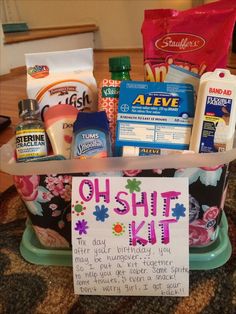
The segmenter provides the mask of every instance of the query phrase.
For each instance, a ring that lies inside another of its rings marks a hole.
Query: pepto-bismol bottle
[[[45,130],[44,125],[40,118],[40,112],[38,104],[36,100],[32,99],[25,99],[27,100],[22,100],[18,103],[19,115],[22,120],[16,127],[16,156],[17,162],[22,162],[30,159],[42,157],[47,156],[47,142]]]

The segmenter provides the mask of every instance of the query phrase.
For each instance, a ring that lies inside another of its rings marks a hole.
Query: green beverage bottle
[[[118,57],[113,57],[109,58],[109,70],[111,73],[111,79],[114,80],[120,80],[118,81],[127,80],[131,80],[130,73],[131,68],[130,57],[128,56],[120,56]]]

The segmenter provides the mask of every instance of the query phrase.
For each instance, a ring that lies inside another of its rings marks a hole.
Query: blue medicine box
[[[189,148],[192,127],[194,114],[194,90],[192,84],[176,83],[142,82],[141,81],[121,81],[118,110],[116,134],[116,142],[115,144],[117,153],[123,146],[131,146],[170,149],[184,150]]]

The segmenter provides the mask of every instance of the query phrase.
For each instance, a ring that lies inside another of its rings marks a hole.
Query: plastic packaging
[[[201,77],[199,91],[197,100],[196,109],[190,145],[190,149],[196,152],[205,153],[229,150],[233,148],[236,119],[236,76],[230,74],[230,70],[218,69],[213,72],[207,72]]]
[[[236,149],[231,150],[221,153],[198,154],[194,153],[189,157],[189,154],[177,154],[161,156],[115,157],[100,158],[98,163],[90,158],[84,159],[59,160],[43,162],[38,162],[16,163],[13,157],[15,146],[14,139],[0,148],[0,155],[1,159],[0,166],[0,170],[14,175],[14,181],[20,196],[26,205],[29,216],[36,235],[44,247],[57,248],[69,247],[71,238],[71,228],[70,215],[71,205],[70,201],[71,193],[71,174],[83,173],[83,175],[94,175],[94,172],[107,173],[108,176],[115,172],[127,177],[134,176],[158,176],[169,177],[178,176],[189,177],[190,205],[190,247],[196,246],[200,247],[208,245],[217,239],[218,226],[220,222],[221,210],[224,205],[224,199],[226,183],[227,167],[218,165],[227,164],[236,158]],[[59,172],[61,175],[54,175]]]
[[[193,85],[195,95],[197,95],[199,86],[200,76],[197,74],[187,70],[179,66],[171,65],[170,65],[166,76],[165,78],[165,82],[184,83],[190,84]]]
[[[232,248],[229,240],[228,233],[228,226],[226,217],[223,211],[222,220],[219,227],[219,234],[215,242],[207,247],[198,247],[190,248],[189,265],[191,270],[205,270],[214,269],[219,267],[225,264],[229,259],[232,253]],[[72,266],[72,251],[67,249],[66,250],[60,249],[49,249],[41,245],[35,236],[35,234],[31,225],[27,223],[27,226],[24,232],[20,246],[20,251],[25,260],[33,264],[46,265]]]
[[[77,174],[78,172],[83,173],[85,170],[89,172],[114,172],[124,170],[132,170],[153,169],[157,168],[161,169],[165,169],[170,167],[178,169],[178,168],[207,167],[217,167],[218,165],[227,164],[236,159],[236,148],[225,152],[212,153],[206,154],[200,154],[196,153],[192,154],[190,159],[188,154],[179,154],[154,156],[128,157],[130,158],[118,157],[109,157],[100,159],[98,164],[89,159],[83,159],[59,160],[44,162],[29,162],[27,164],[16,163],[14,158],[15,144],[15,140],[14,138],[0,147],[0,170],[9,174],[23,176],[38,174],[36,175],[44,175],[50,173],[64,173]]]
[[[200,6],[189,10],[181,11],[166,9],[146,10],[142,28],[144,55],[145,79],[148,81],[164,81],[171,65],[178,66],[201,76],[205,72],[212,71],[218,68],[225,68],[227,63],[227,58],[234,25],[235,24],[236,10],[228,6],[222,6],[222,1],[218,1],[212,6]]]
[[[46,130],[51,143],[54,155],[61,155],[68,159],[70,158],[71,151],[71,147],[73,131],[73,123],[75,122],[78,112],[76,108],[71,105],[65,104],[60,104],[55,106],[49,107],[44,113],[44,118]]]
[[[58,104],[68,104],[72,105],[79,110],[93,111],[97,111],[97,87],[95,79],[93,75],[93,51],[90,47],[85,49],[37,53],[27,54],[25,55],[27,70],[27,91],[28,97],[37,99],[41,112],[42,117],[43,119],[44,110],[51,106]]]

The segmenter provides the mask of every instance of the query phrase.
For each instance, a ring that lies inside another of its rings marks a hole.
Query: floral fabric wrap
[[[124,172],[124,176],[143,176],[148,177],[148,176],[171,177],[189,177],[189,246],[192,247],[206,246],[212,243],[217,237],[219,224],[221,219],[222,211],[224,204],[224,200],[226,192],[227,172],[227,168],[226,164],[221,166],[215,167],[190,168],[184,169],[146,170],[128,171]]]
[[[16,188],[28,210],[28,214],[33,226],[35,232],[39,240],[44,247],[55,248],[71,248],[71,182],[72,177],[68,175],[33,175],[31,176],[14,176],[14,180]],[[139,177],[189,177],[189,247],[205,246],[211,244],[217,237],[218,229],[224,204],[224,197],[226,193],[227,171],[227,166],[224,165],[212,168],[205,168],[170,169],[138,170],[125,171],[111,174],[112,176]],[[83,173],[82,176],[109,176],[109,173]]]
[[[63,248],[69,248],[71,241],[71,185],[72,177],[68,175],[33,175],[31,176],[14,176],[14,182],[17,190],[27,208],[29,217],[35,232],[41,244],[46,247]]]

